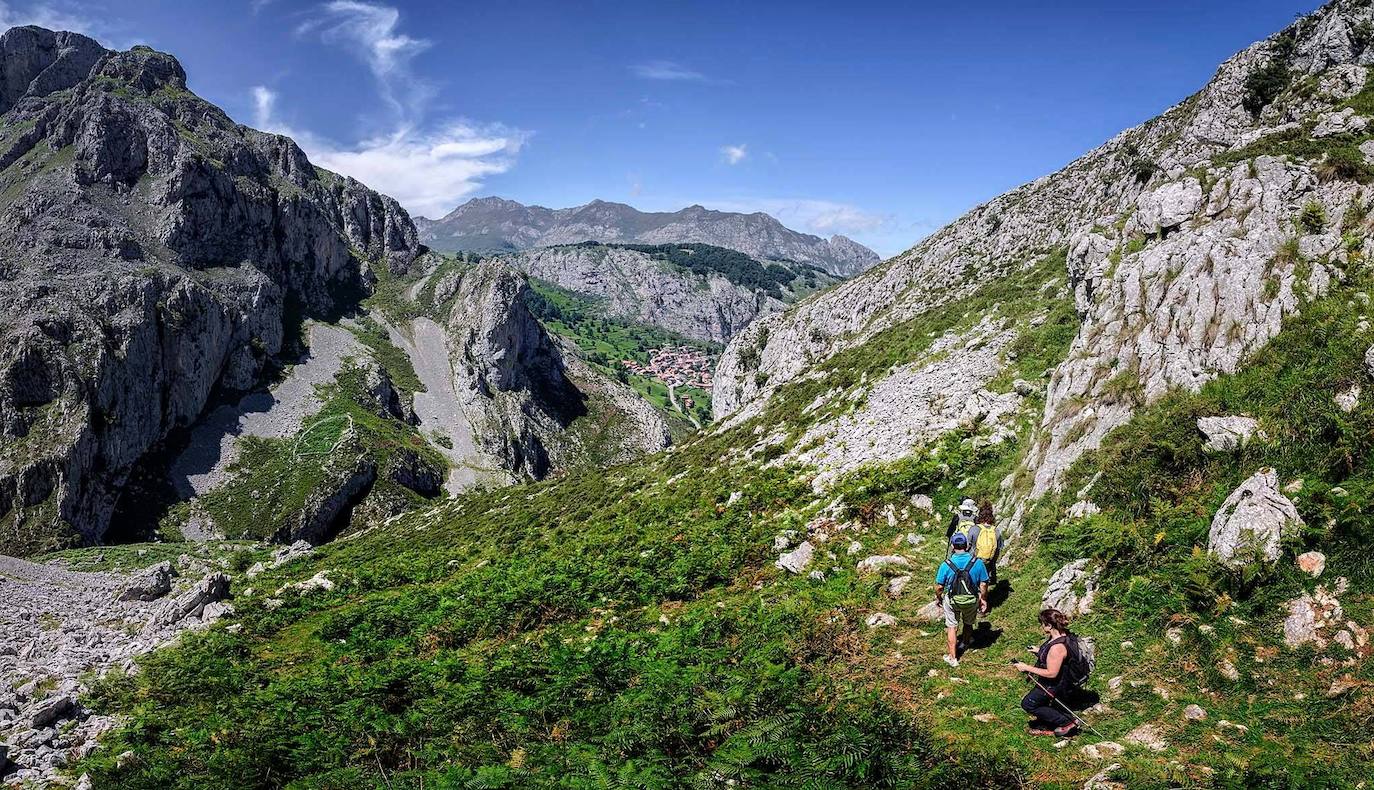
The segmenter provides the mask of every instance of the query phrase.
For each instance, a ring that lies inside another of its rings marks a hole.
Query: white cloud
[[[705,75],[673,61],[663,60],[656,60],[631,66],[631,71],[639,78],[655,80],[676,81],[702,81],[706,79]]]
[[[391,134],[344,145],[305,131],[293,129],[274,116],[277,93],[261,85],[253,88],[255,124],[262,129],[293,137],[316,165],[351,176],[399,201],[411,212],[435,218],[449,212],[463,198],[481,188],[483,178],[508,171],[530,134],[498,124],[478,124],[462,119],[450,121],[430,133],[403,126]]]
[[[430,41],[412,37],[399,31],[400,11],[393,7],[353,0],[332,0],[321,7],[321,16],[297,26],[297,35],[317,35],[327,43],[342,45],[366,64],[378,82],[383,99],[398,113],[413,115],[423,112],[423,106],[433,95],[433,87],[413,74],[409,61],[432,45]]]
[[[730,165],[737,165],[748,157],[747,144],[740,144],[738,145],[726,145],[721,147],[720,151],[725,162]]]
[[[256,126],[293,137],[316,165],[359,179],[372,188],[394,197],[412,213],[433,217],[448,213],[464,198],[480,189],[484,178],[509,171],[532,133],[497,123],[481,123],[462,118],[430,119],[428,106],[435,93],[431,85],[412,71],[411,59],[431,46],[431,41],[412,37],[400,30],[401,17],[397,8],[355,0],[332,0],[321,6],[318,17],[297,27],[297,36],[316,36],[325,43],[343,47],[368,66],[391,117],[379,125],[383,131],[353,142],[342,142],[295,127],[278,115],[278,93],[263,85],[251,89]]]
[[[93,35],[97,26],[90,18],[64,11],[51,3],[40,3],[28,5],[22,8],[14,8],[10,3],[0,0],[0,30],[26,25],[35,25],[53,30],[78,32]]]

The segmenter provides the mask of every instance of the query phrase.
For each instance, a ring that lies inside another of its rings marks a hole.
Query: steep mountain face
[[[761,314],[776,312],[801,295],[836,282],[834,278],[808,266],[746,260],[747,270],[724,272],[703,267],[696,272],[652,252],[615,246],[579,244],[539,248],[501,256],[501,260],[526,274],[576,292],[604,298],[608,315],[660,327],[690,338],[723,344]],[[715,252],[725,258],[731,251],[701,250],[703,255]]]
[[[1059,271],[1046,271],[1043,285],[1073,298],[1081,322],[1066,358],[1047,372],[1046,395],[1032,451],[1023,462],[1035,497],[1057,487],[1065,468],[1138,410],[1177,387],[1195,391],[1274,337],[1304,299],[1322,294],[1350,260],[1351,250],[1341,235],[1357,224],[1365,163],[1366,83],[1374,52],[1367,42],[1368,9],[1362,3],[1336,3],[1228,59],[1205,88],[1154,120],[1122,133],[1063,169],[981,205],[901,256],[787,313],[760,319],[734,340],[720,361],[713,401],[717,417],[760,414],[773,392],[847,350],[851,351],[1014,274],[1031,271],[1054,249],[1068,255]],[[1005,358],[967,385],[980,390],[1010,366]],[[912,370],[871,371],[880,378],[910,374]]]
[[[849,277],[878,263],[878,254],[839,234],[827,239],[790,230],[765,213],[744,214],[714,211],[695,205],[676,212],[642,212],[623,204],[595,201],[580,207],[554,210],[493,197],[472,199],[439,220],[417,219],[421,240],[434,249],[444,251],[500,252],[583,242],[700,243],[733,249],[761,259],[784,259],[818,266],[832,274]]]
[[[29,27],[12,29],[1,36],[0,135],[0,244],[5,251],[0,267],[10,298],[0,334],[0,551],[31,549],[53,540],[96,539],[104,532],[127,471],[172,431],[193,421],[216,389],[230,391],[250,388],[283,345],[283,314],[291,304],[315,315],[337,310],[364,288],[374,265],[403,273],[420,249],[413,225],[399,205],[354,181],[314,168],[291,140],[242,127],[185,89],[185,73],[174,58],[142,47],[111,53],[84,36]]]
[[[668,446],[668,426],[652,407],[627,388],[592,372],[576,355],[566,354],[525,307],[528,285],[521,275],[498,262],[488,261],[462,273],[458,278],[455,304],[446,323],[455,387],[479,444],[498,466],[524,480],[536,480],[584,465],[589,456],[599,465],[622,462]],[[577,418],[588,418],[575,430],[570,430]]]

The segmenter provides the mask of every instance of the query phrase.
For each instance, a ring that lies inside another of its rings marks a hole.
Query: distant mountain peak
[[[597,199],[581,206],[559,209],[532,206],[493,196],[470,199],[439,220],[416,219],[423,243],[439,251],[502,252],[581,242],[701,243],[734,249],[760,259],[785,259],[815,265],[835,275],[852,276],[879,262],[879,256],[863,245],[840,235],[825,238],[792,230],[765,212],[744,213],[717,211],[696,203],[676,212],[643,212],[627,204]]]

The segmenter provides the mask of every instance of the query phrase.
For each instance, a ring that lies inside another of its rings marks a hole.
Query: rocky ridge
[[[564,245],[536,249],[501,256],[502,261],[526,274],[573,291],[606,299],[606,314],[663,328],[690,338],[723,344],[760,315],[781,311],[786,304],[762,289],[734,283],[719,273],[700,275],[681,270],[642,251],[610,246]],[[793,298],[792,291],[782,295]],[[828,277],[819,284],[828,284]]]
[[[743,214],[715,211],[695,205],[676,212],[645,213],[624,204],[594,201],[583,206],[555,210],[492,197],[474,198],[438,220],[416,219],[422,242],[439,251],[501,252],[584,242],[701,243],[733,249],[761,259],[783,259],[816,265],[835,275],[850,276],[875,265],[879,259],[875,252],[839,234],[827,239],[790,230],[764,213]]]

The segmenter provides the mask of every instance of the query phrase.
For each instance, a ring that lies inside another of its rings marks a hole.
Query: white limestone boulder
[[[1237,567],[1258,559],[1273,563],[1280,557],[1280,540],[1304,524],[1295,506],[1279,489],[1275,469],[1262,468],[1229,495],[1214,517],[1209,531],[1208,552],[1225,566]]]

